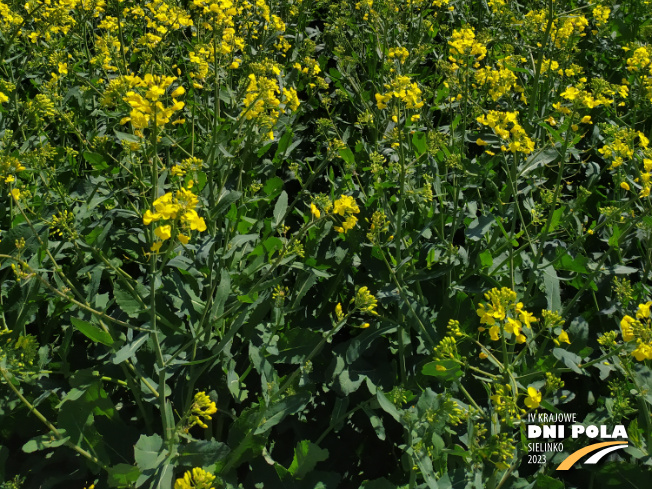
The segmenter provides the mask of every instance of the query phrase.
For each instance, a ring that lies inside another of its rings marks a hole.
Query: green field
[[[643,0],[103,0],[0,0],[0,489],[210,488],[363,489],[647,488],[652,472],[652,147],[652,2]]]

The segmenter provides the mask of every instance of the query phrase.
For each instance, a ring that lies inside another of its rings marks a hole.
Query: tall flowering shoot
[[[492,110],[486,114],[478,117],[477,122],[484,126],[490,127],[493,131],[501,140],[500,150],[504,152],[531,154],[534,150],[535,144],[533,140],[528,137],[525,131],[518,122],[518,112],[501,112]]]
[[[197,231],[202,232],[207,230],[204,218],[199,216],[195,209],[199,201],[198,197],[189,189],[182,189],[174,193],[168,192],[154,201],[153,205],[154,211],[148,209],[143,216],[143,224],[148,225],[162,221],[166,222],[155,228],[154,233],[157,239],[152,246],[152,251],[158,252],[161,248],[163,242],[169,239],[176,233],[177,239],[183,244],[188,244],[190,231]]]
[[[625,315],[620,322],[620,324],[623,340],[627,343],[632,343],[637,346],[630,353],[637,361],[642,362],[645,360],[652,360],[652,321],[650,309],[652,306],[652,300],[643,304],[639,304],[635,317]]]
[[[522,302],[517,302],[517,297],[516,292],[508,288],[504,287],[500,289],[494,288],[485,294],[486,303],[480,303],[476,312],[480,319],[481,325],[478,330],[482,332],[488,328],[489,335],[492,341],[497,341],[506,334],[510,338],[514,338],[517,343],[526,343],[526,337],[523,333],[523,327],[530,329],[532,324],[538,320],[533,314],[525,310]]]

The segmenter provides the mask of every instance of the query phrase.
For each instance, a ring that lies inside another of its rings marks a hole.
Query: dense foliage
[[[652,462],[652,285],[652,147],[652,31],[650,2],[641,0],[353,0],[1,0],[0,13],[0,480],[3,489],[78,487],[240,488],[482,488],[645,487]],[[529,463],[526,430],[528,413],[577,413],[580,423],[626,427],[630,446],[610,459],[561,474],[556,465],[586,441],[566,439],[563,453],[547,453],[546,463]]]

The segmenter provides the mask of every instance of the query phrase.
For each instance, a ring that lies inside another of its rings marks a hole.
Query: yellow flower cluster
[[[479,116],[476,121],[484,126],[489,126],[497,136],[498,136],[505,142],[500,146],[503,152],[509,151],[513,153],[520,152],[528,155],[534,151],[535,143],[527,135],[522,127],[517,121],[518,111],[510,112],[489,111],[486,115]]]
[[[573,102],[576,106],[591,109],[603,105],[612,103],[613,100],[606,98],[603,94],[599,94],[596,99],[591,92],[569,85],[560,95],[561,97],[569,101]],[[571,110],[565,107],[562,107],[560,102],[553,104],[553,108],[565,114],[570,114]]]
[[[401,63],[399,64],[404,64],[408,57],[409,53],[407,49],[403,47],[397,47],[395,48],[390,48],[389,50],[388,57],[391,59],[396,59]]]
[[[202,167],[202,160],[198,158],[194,157],[183,159],[180,163],[173,166],[170,171],[173,176],[183,176],[190,172],[194,172],[200,170]]]
[[[638,72],[647,71],[650,66],[652,55],[652,46],[643,46],[634,50],[633,55],[626,60],[627,66],[627,70],[631,72]]]
[[[588,20],[582,15],[571,15],[554,19],[551,26],[550,37],[556,48],[567,50],[572,47],[570,43],[572,40],[573,36],[582,37],[586,35],[584,32],[588,24]],[[534,10],[529,12],[525,15],[523,25],[527,31],[538,31],[543,32],[547,29],[548,21],[548,12],[545,10]]]
[[[510,423],[515,420],[519,420],[525,412],[523,409],[518,407],[517,400],[510,384],[500,385],[502,384],[497,384],[494,386],[495,394],[490,396],[494,409],[503,423]]]
[[[25,170],[25,166],[21,163],[19,159],[13,156],[0,156],[0,180],[4,180],[5,183],[10,183],[15,181],[15,176],[16,174]]]
[[[619,167],[628,161],[634,160],[637,154],[637,149],[646,151],[649,145],[649,140],[642,132],[627,128],[617,128],[608,132],[610,141],[598,150],[607,160],[611,160],[610,171]],[[652,188],[652,159],[648,158],[643,158],[643,171],[640,171],[640,177],[633,177],[633,180],[641,185],[641,190],[639,194],[641,198],[649,196]],[[628,189],[629,185],[624,182],[623,188]]]
[[[522,334],[521,329],[524,326],[530,329],[532,323],[539,320],[523,308],[523,303],[515,301],[517,300],[516,292],[508,288],[504,287],[500,289],[494,288],[484,295],[489,304],[480,303],[476,312],[480,318],[480,323],[489,326],[489,332],[490,338],[494,341],[499,341],[501,333],[508,333],[514,336],[518,343],[525,343],[526,337]],[[478,330],[485,331],[486,327],[482,326]]]
[[[355,303],[356,309],[362,312],[365,312],[374,315],[379,315],[376,311],[377,304],[377,300],[373,294],[369,291],[368,287],[364,286],[358,290],[354,299],[351,301]]]
[[[201,468],[194,468],[190,471],[187,471],[182,478],[177,479],[175,482],[174,489],[215,489],[213,483],[217,477]]]
[[[341,226],[333,227],[337,232],[345,234],[348,230],[353,229],[357,222],[357,218],[353,215],[361,212],[353,197],[344,195],[340,195],[342,196],[334,202],[333,213],[345,217],[345,219]]]
[[[582,15],[574,15],[563,18],[557,27],[557,21],[553,21],[553,28],[551,37],[556,47],[561,49],[568,47],[567,44],[571,37],[575,35],[582,37],[586,35],[584,31],[588,24],[588,20]]]
[[[174,194],[169,192],[155,200],[153,204],[155,211],[147,210],[143,217],[143,223],[147,225],[161,220],[172,221],[180,220],[179,227],[186,232],[188,230],[196,230],[203,233],[207,228],[204,219],[198,215],[195,209],[198,202],[198,198],[192,191],[185,189],[181,189]],[[156,241],[152,246],[152,251],[156,252],[160,250],[163,241],[171,238],[173,229],[177,227],[176,222],[158,226],[154,232],[160,241]],[[186,244],[189,242],[189,236],[180,232],[177,237],[181,243]]]
[[[0,31],[6,37],[12,33],[13,29],[23,23],[23,18],[18,14],[12,11],[10,7],[6,4],[4,2],[0,2]]]
[[[623,318],[620,323],[622,335],[625,342],[635,341],[637,346],[631,353],[637,361],[652,360],[652,321],[650,309],[652,306],[652,300],[643,304],[639,304],[636,314],[636,319],[626,314]]]
[[[190,414],[188,421],[187,430],[197,425],[205,429],[208,427],[204,421],[205,420],[211,420],[213,414],[217,412],[216,404],[206,395],[205,391],[201,391],[196,393],[193,400],[193,404],[191,405]]]
[[[652,102],[652,65],[651,61],[652,57],[652,46],[645,46],[637,48],[634,52],[633,56],[627,59],[627,69],[631,72],[637,73],[641,84],[645,90],[645,95],[650,102]]]
[[[510,91],[513,87],[517,86],[517,78],[513,72],[506,68],[501,68],[495,69],[488,67],[477,69],[474,75],[475,81],[474,88],[486,86],[493,101],[496,101]]]
[[[405,103],[408,109],[417,109],[422,107],[424,103],[421,99],[422,92],[418,87],[416,82],[412,82],[408,76],[401,75],[396,78],[389,84],[384,85],[387,92],[383,94],[377,93],[375,95],[378,109],[383,109],[387,107],[387,103],[394,97]]]
[[[65,35],[76,25],[76,21],[74,17],[75,11],[79,9],[81,4],[80,0],[29,0],[23,5],[28,14],[28,18],[32,18],[34,25],[34,30],[25,35],[32,43],[36,43],[41,38],[48,42],[52,41],[53,37],[60,35]]]
[[[448,43],[451,54],[448,59],[453,63],[453,69],[459,69],[458,63],[464,65],[474,65],[477,69],[478,65],[477,62],[485,58],[487,51],[486,47],[483,43],[476,41],[473,28],[462,28],[464,29],[454,30],[451,39]]]
[[[495,13],[499,13],[503,12],[506,8],[506,0],[488,0],[487,4],[494,14]]]
[[[599,5],[594,8],[592,12],[596,26],[600,27],[604,25],[607,21],[611,12],[610,8]]]
[[[273,132],[271,129],[277,121],[281,113],[278,108],[281,104],[281,100],[276,96],[281,93],[277,80],[265,77],[257,77],[253,74],[249,74],[249,82],[243,103],[244,107],[240,116],[248,120],[257,119],[261,122],[263,127],[269,129],[269,137],[273,140]],[[283,101],[286,107],[289,107],[292,111],[296,111],[300,104],[296,90],[292,88],[283,88]]]
[[[184,108],[184,103],[176,100],[177,97],[181,96],[186,92],[183,87],[179,86],[169,94],[173,101],[172,105],[166,107],[159,99],[165,96],[167,88],[175,81],[177,77],[161,76],[155,76],[147,74],[142,78],[135,76],[127,76],[123,77],[132,89],[137,87],[145,89],[145,97],[132,90],[127,92],[123,100],[128,103],[131,108],[130,116],[122,119],[121,124],[131,123],[136,130],[146,129],[153,120],[158,128],[167,124],[174,113]],[[173,124],[185,122],[182,120],[177,120]]]
[[[135,25],[139,24],[146,25],[147,31],[134,43],[136,44],[150,48],[157,46],[169,32],[193,26],[193,22],[189,14],[184,9],[163,0],[153,0],[146,3],[142,6],[140,4],[132,7],[127,7],[123,9],[122,16],[126,19],[132,19]]]

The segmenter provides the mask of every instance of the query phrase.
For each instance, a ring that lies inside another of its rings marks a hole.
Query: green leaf
[[[278,177],[274,177],[268,180],[267,180],[263,187],[263,190],[267,196],[272,197],[283,187],[283,180]]]
[[[561,481],[540,473],[536,479],[536,489],[564,489],[564,483]]]
[[[110,166],[105,161],[103,156],[97,153],[85,151],[83,154],[84,159],[93,166],[96,170],[104,170]]]
[[[412,138],[412,142],[416,150],[418,155],[424,154],[427,150],[426,138],[425,134],[421,131],[416,131]]]
[[[327,460],[329,454],[328,450],[320,448],[319,446],[307,440],[302,440],[297,445],[294,451],[294,457],[288,471],[297,479],[301,479],[313,470],[317,463]]]
[[[345,162],[351,165],[355,164],[355,158],[353,152],[347,147],[339,150],[339,154]]]
[[[114,132],[116,136],[121,142],[134,143],[141,143],[140,138],[131,134],[126,133],[115,130],[114,131]]]
[[[143,310],[141,303],[135,296],[137,293],[143,301],[149,295],[149,291],[142,284],[138,283],[134,292],[134,294],[119,281],[115,281],[113,291],[115,300],[121,310],[127,314],[128,316],[133,318],[138,316]]]
[[[288,415],[297,413],[311,400],[311,394],[305,391],[282,400],[268,408],[266,412],[266,420],[255,430],[254,434],[258,435],[266,432],[279,423]]]
[[[133,485],[141,474],[139,469],[135,466],[126,464],[118,464],[112,467],[109,467],[108,472],[108,483],[110,487],[118,488],[120,489],[133,487]]]
[[[463,374],[458,363],[452,359],[450,360],[440,360],[428,363],[422,367],[422,374],[437,377],[443,380],[454,380],[462,376]]]
[[[472,221],[469,225],[465,232],[466,237],[472,241],[478,241],[482,239],[496,223],[495,219],[492,214],[487,214],[489,215],[479,217]]]
[[[555,269],[551,266],[547,266],[542,270],[543,274],[543,285],[547,300],[547,309],[554,311],[561,311],[561,299],[560,282]],[[544,264],[545,266],[545,259]]]
[[[98,342],[103,344],[109,346],[113,345],[113,339],[109,333],[92,324],[80,319],[72,317],[71,320],[73,326],[79,331],[94,342]]]
[[[143,332],[134,340],[123,347],[114,354],[111,359],[112,363],[116,364],[120,364],[128,359],[133,357],[142,344],[148,339],[150,333]]]
[[[554,348],[552,352],[554,357],[560,360],[569,368],[574,372],[583,375],[587,375],[586,371],[579,368],[579,364],[581,363],[581,357],[576,354],[562,348]]]
[[[284,191],[282,191],[278,199],[274,208],[273,214],[274,218],[272,224],[274,228],[278,227],[283,219],[288,206],[288,194]]]
[[[302,364],[309,353],[318,345],[323,336],[308,329],[300,328],[294,328],[284,333],[279,340],[277,346],[279,352],[275,362],[298,364]]]
[[[566,209],[566,208],[567,207],[563,206],[554,211],[552,215],[550,223],[549,232],[553,231],[557,228]]]
[[[143,471],[157,468],[166,457],[167,451],[163,447],[163,439],[157,434],[149,436],[141,435],[134,448],[134,457],[137,465],[140,470]]]
[[[215,440],[196,440],[180,447],[178,456],[179,464],[191,467],[203,467],[212,465],[224,459],[229,454],[230,450],[226,444]]]
[[[32,453],[41,450],[55,448],[63,445],[71,438],[68,436],[63,436],[61,439],[57,438],[51,433],[47,433],[33,438],[23,445],[22,450],[26,453]],[[59,429],[58,431],[63,435],[65,435],[65,430]]]
[[[493,260],[491,252],[488,250],[486,250],[479,254],[479,256],[482,269],[483,268],[487,268],[492,266],[493,264]]]
[[[621,237],[622,232],[619,226],[614,224],[611,228],[613,233],[611,237],[609,238],[608,242],[609,246],[614,247],[618,247],[619,241],[620,235]]]

